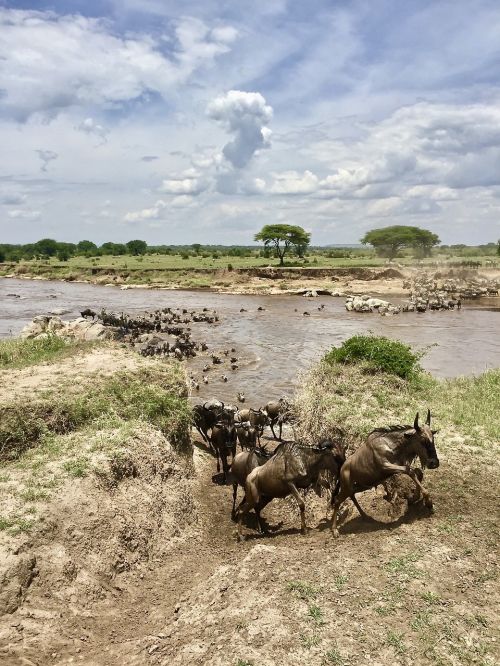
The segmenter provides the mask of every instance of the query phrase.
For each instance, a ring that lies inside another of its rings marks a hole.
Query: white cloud
[[[232,26],[227,25],[214,28],[210,33],[214,41],[227,44],[230,44],[235,41],[238,35],[238,30]]]
[[[77,127],[78,130],[83,132],[89,135],[93,135],[99,139],[101,144],[107,143],[107,137],[108,131],[105,127],[98,123],[92,118],[88,117],[83,120]]]
[[[207,188],[207,182],[198,176],[197,172],[192,172],[189,170],[183,173],[185,177],[166,179],[162,181],[162,184],[159,189],[160,192],[176,195],[198,195]]]
[[[229,26],[211,31],[202,21],[188,17],[178,21],[175,27],[176,44],[171,54],[166,56],[164,36],[156,37],[147,34],[129,33],[123,37],[117,35],[110,21],[78,15],[60,16],[52,12],[29,11],[0,8],[0,77],[2,92],[0,96],[0,110],[17,120],[24,121],[37,111],[52,117],[62,109],[74,106],[116,107],[150,93],[157,93],[166,98],[171,94],[173,86],[185,81],[199,67],[228,51],[233,35]]]
[[[266,104],[265,98],[259,92],[247,92],[232,90],[227,93],[214,99],[207,107],[207,113],[209,117],[217,121],[230,133],[234,135],[233,140],[226,144],[223,149],[223,154],[234,168],[243,168],[248,164],[255,153],[260,149],[269,147],[271,132],[266,124],[271,121],[273,113],[272,107]]]
[[[275,180],[269,190],[273,194],[309,194],[314,192],[318,189],[319,179],[315,174],[308,170],[301,174],[296,171],[289,171],[281,173],[274,173],[273,175]]]
[[[155,220],[159,219],[162,215],[163,210],[165,209],[167,205],[165,201],[161,200],[158,200],[153,207],[143,209],[139,211],[135,211],[129,212],[125,214],[124,219],[127,222],[141,222],[149,220]]]
[[[12,219],[18,219],[35,220],[41,217],[41,212],[37,210],[18,209],[14,209],[7,212],[7,216]]]

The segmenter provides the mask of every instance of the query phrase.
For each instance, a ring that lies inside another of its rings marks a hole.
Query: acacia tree
[[[378,255],[386,257],[392,260],[396,257],[401,249],[410,247],[414,248],[418,256],[430,256],[432,247],[440,243],[438,236],[430,231],[411,226],[396,225],[378,229],[374,229],[366,233],[360,241],[364,244],[371,244],[375,249]]]
[[[280,266],[284,266],[284,257],[291,247],[295,247],[303,254],[310,241],[310,233],[306,232],[302,227],[293,225],[281,224],[275,224],[273,225],[266,225],[255,235],[254,240],[263,242],[265,247],[274,247],[275,253],[280,261]]]

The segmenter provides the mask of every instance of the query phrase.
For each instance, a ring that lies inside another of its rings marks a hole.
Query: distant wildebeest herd
[[[238,522],[238,540],[242,539],[242,518],[253,509],[256,515],[259,533],[266,530],[260,514],[264,507],[275,498],[283,498],[293,494],[300,509],[302,534],[306,532],[305,509],[304,499],[298,490],[312,488],[329,490],[329,506],[333,511],[331,529],[334,536],[338,536],[338,518],[340,506],[350,498],[363,518],[369,518],[356,500],[356,494],[383,485],[386,491],[385,500],[393,500],[394,492],[387,481],[396,474],[408,475],[416,487],[417,496],[429,510],[433,509],[432,499],[422,483],[424,468],[435,469],[440,465],[434,442],[435,431],[431,429],[431,414],[429,409],[425,423],[420,423],[418,412],[412,425],[400,425],[374,429],[352,455],[346,456],[347,447],[343,430],[334,428],[331,436],[310,447],[297,441],[281,441],[283,425],[293,423],[295,418],[293,404],[284,398],[266,404],[262,409],[242,409],[214,400],[193,406],[193,424],[217,460],[217,473],[222,469],[222,480],[233,484],[232,518]],[[279,443],[273,452],[261,445],[260,439],[268,426]],[[236,506],[238,486],[244,489],[244,499]],[[418,458],[422,469],[411,466]],[[279,436],[274,432],[277,425],[279,429]],[[237,442],[242,450],[237,454]]]

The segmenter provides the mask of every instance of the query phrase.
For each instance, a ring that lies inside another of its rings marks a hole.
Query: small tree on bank
[[[310,233],[306,232],[302,227],[293,225],[281,224],[275,224],[273,225],[266,225],[255,235],[254,240],[263,242],[266,248],[273,247],[276,255],[280,261],[280,266],[284,266],[284,258],[287,252],[293,247],[299,252],[299,256],[302,256],[310,241]]]
[[[374,229],[366,233],[360,241],[364,244],[371,244],[375,249],[378,255],[392,259],[396,257],[401,249],[408,248],[414,248],[417,256],[422,257],[430,256],[433,247],[440,243],[439,237],[430,231],[411,226],[396,225],[379,229]]]

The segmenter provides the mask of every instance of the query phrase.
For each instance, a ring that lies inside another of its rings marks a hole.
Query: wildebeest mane
[[[373,429],[369,434],[369,435],[377,433],[378,434],[388,434],[396,432],[402,432],[413,429],[413,425],[392,425],[385,427],[381,427]]]

